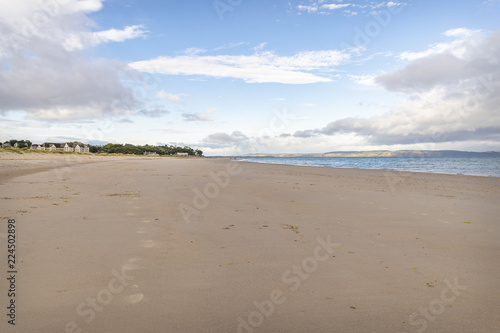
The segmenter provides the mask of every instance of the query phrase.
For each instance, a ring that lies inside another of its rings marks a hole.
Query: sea
[[[394,157],[243,157],[238,159],[243,161],[263,163],[310,166],[340,168],[349,168],[370,169],[421,172],[461,175],[500,177],[500,157]]]

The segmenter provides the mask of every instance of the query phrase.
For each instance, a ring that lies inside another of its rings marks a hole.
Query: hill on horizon
[[[395,151],[383,150],[375,150],[373,151],[334,151],[323,153],[308,153],[304,154],[300,153],[294,154],[261,154],[257,153],[253,154],[238,155],[244,157],[430,157],[456,157],[454,158],[462,157],[500,157],[500,152],[491,151],[487,152],[475,152],[451,150],[399,150]]]

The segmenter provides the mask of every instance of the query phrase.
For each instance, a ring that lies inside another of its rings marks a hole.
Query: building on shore
[[[86,153],[90,152],[90,149],[88,145],[85,145],[81,143],[75,142],[73,143],[51,143],[35,144],[31,145],[30,149],[34,150],[47,151],[62,151],[67,152]]]

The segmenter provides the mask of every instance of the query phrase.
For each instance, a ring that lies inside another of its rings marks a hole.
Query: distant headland
[[[240,155],[235,157],[285,157],[290,158],[297,157],[301,158],[310,157],[422,157],[426,158],[439,157],[460,158],[467,157],[500,157],[500,152],[491,151],[489,152],[475,152],[451,150],[399,150],[395,151],[383,150],[375,150],[373,151],[333,151],[324,153],[290,154],[267,154],[261,153]]]

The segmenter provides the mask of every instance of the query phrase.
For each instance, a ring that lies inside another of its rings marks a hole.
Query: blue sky
[[[500,0],[471,1],[376,1],[302,0],[278,1],[251,0],[120,1],[84,0],[0,1],[0,140],[28,139],[34,142],[78,140],[87,143],[177,144],[202,149],[208,156],[253,153],[302,153],[340,150],[407,149],[453,149],[479,151],[500,150],[500,61]]]

